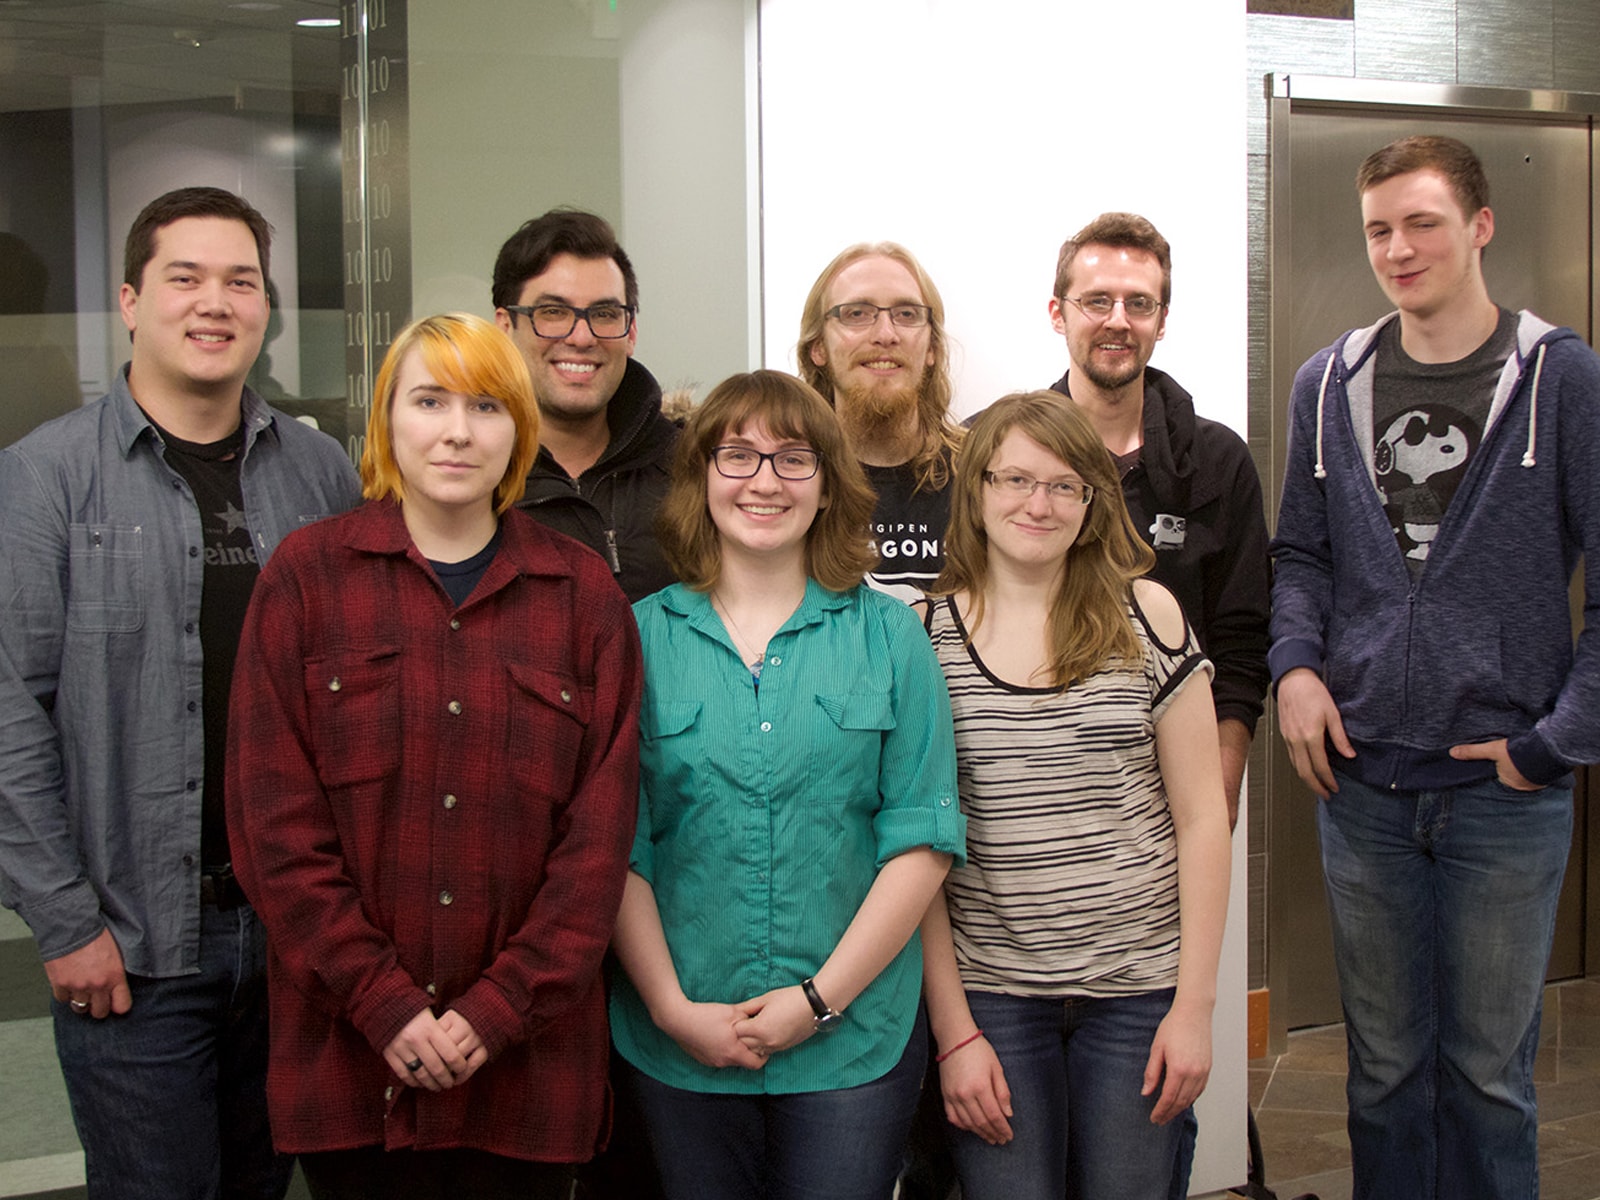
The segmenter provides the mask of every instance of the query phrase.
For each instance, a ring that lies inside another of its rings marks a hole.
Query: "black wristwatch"
[[[808,977],[801,982],[800,986],[813,1011],[815,1028],[819,1031],[831,1030],[838,1027],[842,1020],[842,1015],[829,1007],[816,989],[813,978]]]

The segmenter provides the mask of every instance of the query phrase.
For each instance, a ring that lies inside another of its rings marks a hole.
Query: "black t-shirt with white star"
[[[228,704],[234,664],[248,604],[260,567],[244,512],[240,478],[244,433],[242,426],[223,440],[206,444],[188,442],[162,430],[167,461],[189,484],[202,520],[203,587],[199,634],[203,658],[204,779],[202,813],[202,863],[209,869],[230,863],[225,814],[224,777]]]

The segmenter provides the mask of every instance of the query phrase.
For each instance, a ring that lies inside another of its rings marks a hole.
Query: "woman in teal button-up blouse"
[[[830,407],[805,384],[779,372],[761,371],[728,379],[711,392],[684,434],[663,516],[664,546],[683,582],[636,604],[646,663],[640,817],[615,946],[626,973],[611,997],[614,1040],[630,1071],[669,1197],[889,1197],[926,1062],[919,1019],[921,949],[915,927],[966,839],[957,804],[951,715],[945,685],[921,624],[906,606],[860,584],[874,557],[866,532],[873,499]]]

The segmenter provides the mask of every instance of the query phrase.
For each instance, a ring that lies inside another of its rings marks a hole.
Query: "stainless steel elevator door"
[[[1489,179],[1496,229],[1483,261],[1491,296],[1509,309],[1529,308],[1554,323],[1570,325],[1592,342],[1591,295],[1594,260],[1591,225],[1591,132],[1586,118],[1556,121],[1536,117],[1463,115],[1448,111],[1295,103],[1275,105],[1271,119],[1289,124],[1272,130],[1272,290],[1273,480],[1269,486],[1275,510],[1284,457],[1289,393],[1296,367],[1346,329],[1369,323],[1389,309],[1367,263],[1354,177],[1363,157],[1393,140],[1416,133],[1448,134],[1469,143],[1483,159]],[[1314,798],[1295,776],[1277,736],[1272,737],[1269,770],[1268,953],[1276,960],[1270,971],[1287,1028],[1341,1021],[1315,824]],[[1558,922],[1551,978],[1567,977],[1583,971],[1584,836],[1576,835]],[[1581,807],[1575,829],[1585,829]]]

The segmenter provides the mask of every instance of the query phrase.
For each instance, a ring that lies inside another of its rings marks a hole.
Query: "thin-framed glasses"
[[[1087,505],[1091,502],[1094,495],[1093,485],[1077,480],[1045,481],[1021,473],[985,471],[982,478],[999,492],[1019,497],[1031,497],[1038,488],[1043,487],[1050,501]]]
[[[600,339],[613,339],[625,337],[631,331],[635,309],[631,306],[605,302],[582,308],[558,303],[545,303],[531,306],[510,305],[504,306],[508,313],[528,316],[536,336],[553,340],[563,339],[570,336],[580,318],[586,321],[593,336]]]
[[[860,302],[835,305],[823,314],[834,319],[844,326],[855,328],[866,327],[876,324],[879,314],[887,312],[893,325],[903,328],[921,328],[929,323],[932,308],[926,305],[907,303],[883,306]]]
[[[1127,317],[1136,320],[1148,319],[1160,313],[1165,306],[1156,298],[1143,294],[1136,294],[1124,297],[1114,297],[1104,294],[1093,294],[1086,296],[1062,297],[1074,305],[1087,317],[1097,320],[1105,320],[1111,316],[1117,304],[1121,304]]]
[[[777,478],[792,481],[805,481],[815,476],[820,468],[821,453],[812,449],[802,448],[783,449],[772,453],[762,453],[750,447],[734,445],[719,445],[711,450],[712,461],[718,472],[726,478],[739,479],[751,478],[758,474],[763,462],[770,463]]]

